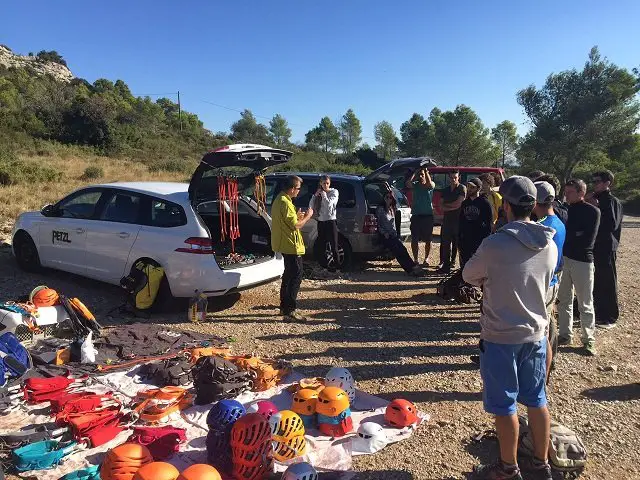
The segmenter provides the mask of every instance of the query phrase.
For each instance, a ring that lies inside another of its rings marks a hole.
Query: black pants
[[[297,255],[283,254],[284,260],[284,271],[282,278],[280,293],[280,306],[283,315],[288,315],[296,310],[296,301],[302,280],[303,268],[302,257]]]
[[[459,211],[454,215],[444,215],[443,222],[441,227],[440,250],[440,263],[443,268],[450,268],[455,265],[455,261],[458,251],[459,221]]]
[[[382,238],[384,246],[390,250],[393,254],[399,263],[402,268],[408,273],[412,271],[416,264],[409,254],[405,246],[398,237],[391,237],[387,239],[383,236]]]
[[[324,263],[323,266],[325,266],[331,270],[337,270],[340,266],[339,258],[337,249],[338,241],[338,235],[337,220],[329,220],[327,221],[317,221],[318,241],[320,241],[323,246],[322,250]],[[327,244],[330,244],[330,251],[327,250]]]
[[[460,267],[463,268],[467,261],[470,260],[477,250],[482,242],[482,238],[478,243],[478,239],[471,239],[469,240],[460,240],[459,250],[460,254]],[[454,258],[452,262],[456,259]]]
[[[593,292],[594,302],[594,306],[596,322],[601,323],[613,323],[617,321],[619,316],[618,293],[617,282],[616,259],[616,251],[609,251],[607,252],[594,252],[594,287]]]

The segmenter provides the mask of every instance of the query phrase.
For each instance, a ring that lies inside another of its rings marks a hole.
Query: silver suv
[[[337,206],[337,219],[339,234],[338,244],[339,268],[348,268],[354,256],[364,259],[380,257],[385,254],[385,250],[379,238],[375,213],[376,208],[381,205],[389,184],[419,167],[433,165],[432,160],[425,158],[411,158],[394,160],[365,177],[351,175],[326,173],[331,177],[331,186],[339,191],[339,200]],[[316,192],[321,173],[278,172],[266,175],[266,203],[269,209],[277,193],[283,189],[285,180],[288,175],[296,175],[303,179],[302,188],[294,202],[297,208],[308,209],[312,195]],[[314,217],[302,229],[303,236],[308,253],[312,253],[318,262],[326,266],[327,253],[331,250],[329,244],[321,245],[317,240],[317,222]],[[397,201],[396,226],[401,237],[406,240],[410,235],[410,207],[404,194],[395,188],[391,187]]]

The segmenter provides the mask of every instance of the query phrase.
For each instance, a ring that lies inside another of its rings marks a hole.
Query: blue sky
[[[38,0],[3,2],[0,41],[21,54],[43,49],[61,52],[75,75],[93,81],[98,78],[123,79],[136,94],[180,92],[184,109],[196,113],[212,131],[227,130],[240,114],[205,102],[210,102],[235,109],[250,108],[257,116],[268,117],[280,112],[290,123],[297,141],[325,115],[336,121],[350,107],[362,119],[364,140],[373,144],[373,125],[380,120],[389,120],[396,129],[416,111],[426,116],[435,105],[445,111],[463,102],[473,108],[489,128],[506,118],[517,123],[522,134],[528,126],[514,96],[518,90],[532,83],[541,85],[549,73],[583,65],[592,46],[597,44],[604,55],[617,64],[630,68],[640,65],[640,2],[636,0],[586,0],[540,1],[351,0],[315,2],[303,0],[186,1],[146,0],[92,2]]]

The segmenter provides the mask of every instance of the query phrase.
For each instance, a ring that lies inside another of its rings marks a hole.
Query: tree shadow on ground
[[[596,401],[628,401],[640,399],[640,383],[631,383],[631,384],[607,386],[588,389],[581,392],[581,395]]]
[[[460,401],[466,402],[473,401],[482,401],[482,392],[472,392],[450,391],[445,392],[429,391],[397,391],[395,392],[386,392],[376,393],[377,396],[390,401],[397,398],[402,398],[410,401],[414,403],[418,403],[422,402],[429,403]]]

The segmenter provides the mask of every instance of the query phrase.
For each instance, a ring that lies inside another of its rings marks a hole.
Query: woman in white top
[[[317,191],[312,197],[308,206],[318,213],[317,225],[318,235],[318,241],[325,247],[323,250],[326,256],[325,265],[330,271],[335,272],[341,267],[337,250],[338,240],[337,215],[336,217],[339,194],[338,190],[331,188],[331,178],[327,175],[322,175],[320,178]],[[328,244],[331,248],[325,248]]]

